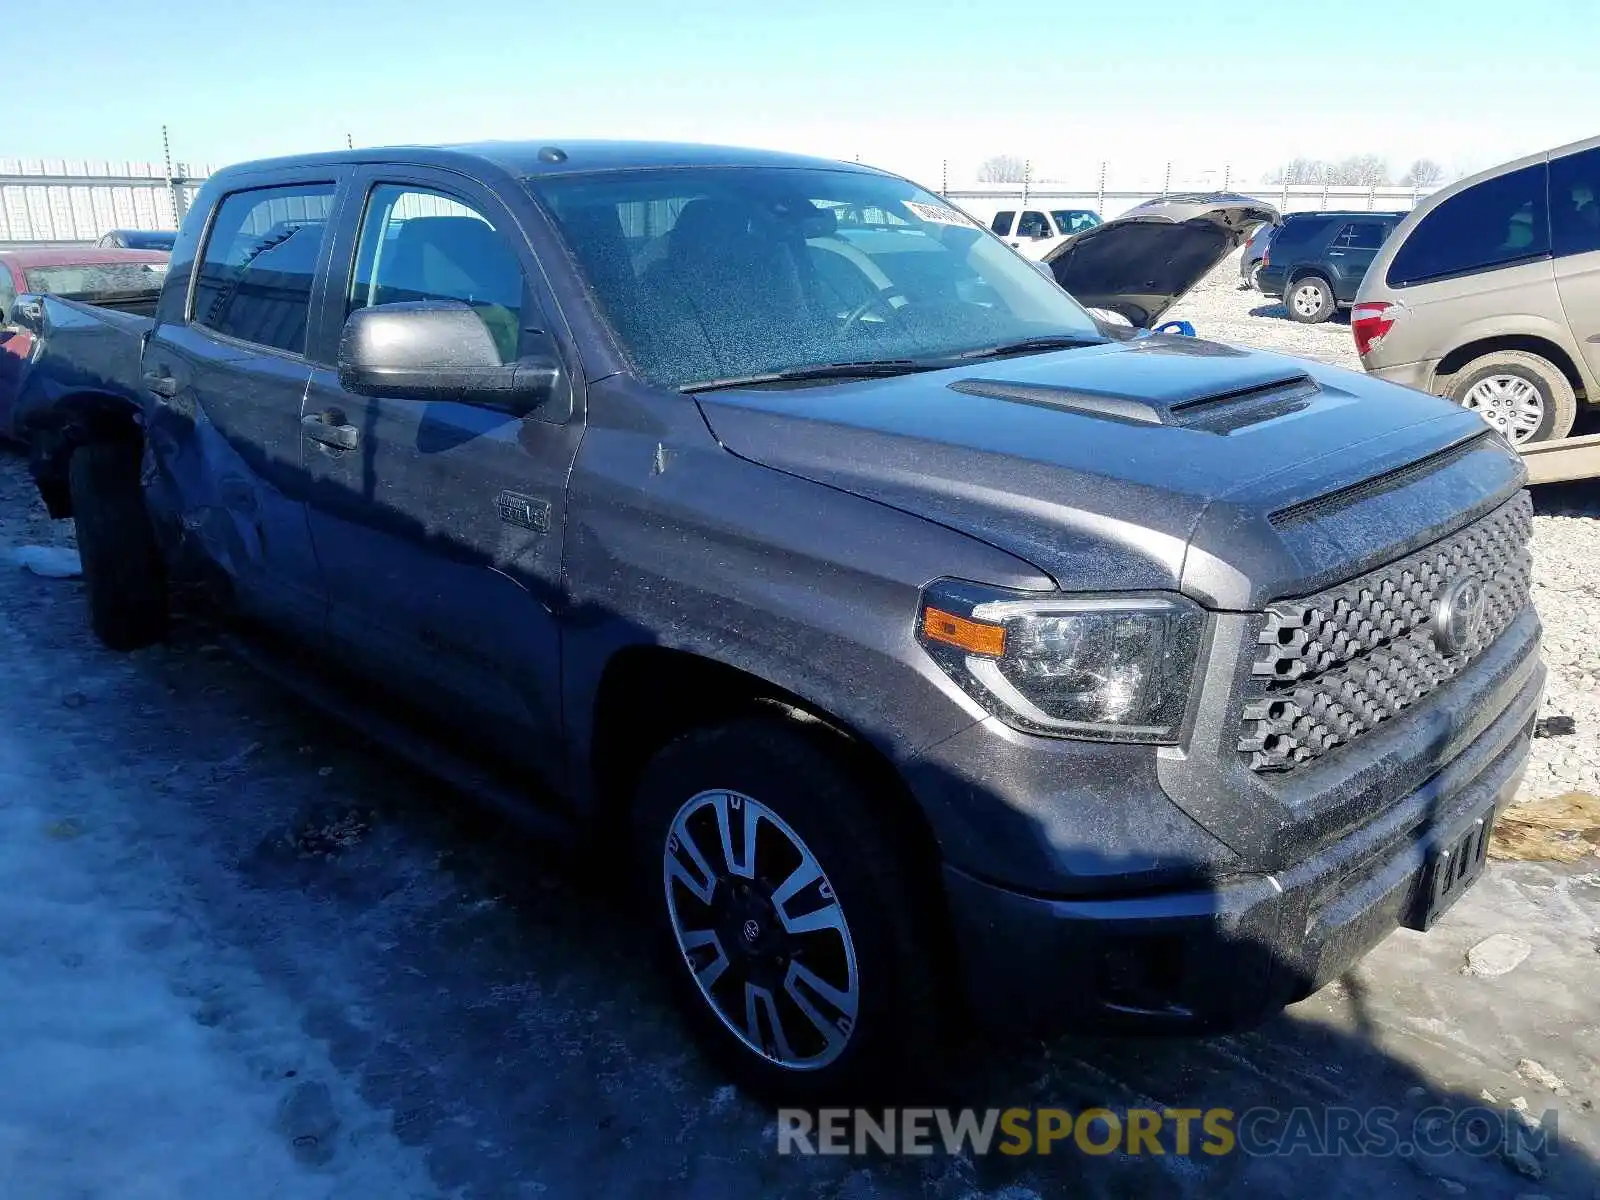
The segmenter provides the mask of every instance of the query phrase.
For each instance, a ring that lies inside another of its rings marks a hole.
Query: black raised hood
[[[1261,200],[1233,193],[1173,195],[1141,204],[1118,218],[1080,233],[1046,256],[1044,261],[1060,285],[1088,308],[1114,311],[1137,327],[1151,327],[1212,268],[1247,239],[1258,225],[1278,219],[1277,209]]]

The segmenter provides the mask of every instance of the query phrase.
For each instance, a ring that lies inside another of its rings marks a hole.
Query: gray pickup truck
[[[973,1017],[1010,1028],[1209,1030],[1247,1025],[1323,985],[1399,925],[1425,930],[1479,875],[1493,818],[1518,785],[1544,675],[1529,592],[1531,508],[1519,459],[1480,419],[1446,402],[1361,375],[1144,329],[1263,218],[1243,203],[1176,200],[1076,237],[1042,272],[931,192],[864,166],[706,147],[571,143],[361,151],[248,164],[212,177],[183,225],[154,318],[137,334],[138,375],[56,395],[28,413],[34,474],[51,513],[76,518],[92,621],[105,643],[127,650],[163,636],[171,581],[227,605],[243,654],[406,754],[551,831],[590,838],[604,886],[635,887],[690,1025],[737,1079],[785,1099],[850,1095],[936,1062],[939,1043]]]

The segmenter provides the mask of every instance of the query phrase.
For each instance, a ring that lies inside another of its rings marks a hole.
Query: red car
[[[51,294],[92,304],[150,315],[170,258],[166,252],[90,247],[68,248],[0,251],[0,439],[14,439],[13,413],[29,364],[35,336],[17,325],[13,311],[20,294]]]

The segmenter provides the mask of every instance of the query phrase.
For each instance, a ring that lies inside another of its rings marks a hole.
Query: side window
[[[1335,240],[1335,246],[1346,249],[1377,249],[1381,247],[1385,234],[1385,227],[1380,222],[1352,222],[1346,225]]]
[[[372,305],[421,300],[455,300],[471,305],[488,329],[505,364],[518,359],[525,285],[517,256],[500,232],[478,211],[445,194],[389,183],[372,189],[363,221],[346,313]]]
[[[1486,180],[1445,200],[1416,226],[1398,250],[1387,271],[1389,286],[1404,286],[1454,274],[1496,267],[1549,254],[1550,244],[1546,205],[1546,167],[1540,164]]]
[[[0,264],[0,326],[6,325],[9,321],[10,310],[17,295],[9,268]]]
[[[1600,148],[1552,160],[1550,164],[1550,215],[1554,253],[1559,256],[1585,253],[1600,250]]]
[[[1015,210],[1000,211],[994,217],[991,226],[992,231],[998,235],[1003,236],[1009,235],[1015,215]]]
[[[1024,238],[1039,238],[1051,236],[1053,232],[1043,212],[1030,211],[1023,212],[1017,228],[1017,236]]]
[[[226,196],[216,211],[197,272],[191,315],[192,323],[230,337],[294,354],[304,354],[309,302],[315,270],[335,192],[332,182],[246,190]]]

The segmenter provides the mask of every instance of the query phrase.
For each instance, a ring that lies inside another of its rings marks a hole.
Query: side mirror
[[[495,407],[520,416],[527,413],[550,397],[560,374],[553,357],[502,363],[498,349],[483,320],[471,306],[458,301],[420,301],[378,305],[359,309],[350,315],[342,331],[337,362],[340,385],[351,393],[417,400],[448,400]]]

